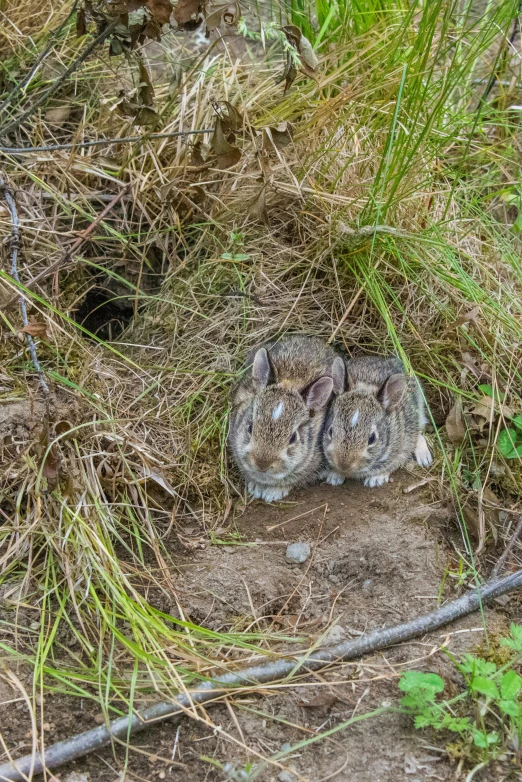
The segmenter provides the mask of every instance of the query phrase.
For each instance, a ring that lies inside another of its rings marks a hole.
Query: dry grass
[[[246,658],[278,641],[260,634],[210,634],[201,628],[179,624],[173,629],[144,598],[144,586],[169,591],[169,562],[162,542],[181,520],[195,516],[204,530],[221,525],[244,490],[236,473],[229,471],[226,452],[227,394],[248,349],[279,331],[318,333],[355,353],[400,351],[425,380],[435,422],[441,425],[458,392],[470,409],[479,396],[479,379],[499,388],[506,404],[520,411],[521,276],[517,253],[499,195],[514,179],[518,129],[500,105],[478,127],[472,92],[454,98],[454,83],[471,84],[476,58],[491,56],[499,32],[485,30],[472,58],[454,71],[440,51],[444,37],[435,24],[426,49],[433,61],[415,61],[418,73],[405,70],[393,32],[334,43],[322,58],[320,86],[302,78],[287,97],[272,81],[281,63],[241,64],[226,53],[202,60],[177,89],[168,84],[169,68],[157,79],[155,103],[162,111],[162,133],[213,126],[213,102],[231,101],[244,115],[241,162],[231,170],[216,169],[205,144],[202,163],[192,141],[176,138],[87,150],[43,152],[19,158],[5,154],[1,162],[16,196],[23,229],[22,279],[24,286],[63,255],[64,249],[123,187],[127,193],[59,275],[42,279],[29,293],[32,321],[45,321],[48,337],[38,340],[38,353],[52,387],[51,416],[44,426],[19,424],[15,438],[4,441],[1,491],[0,564],[5,584],[30,600],[40,593],[47,629],[25,647],[37,672],[69,681],[63,667],[76,671],[84,694],[95,680],[100,658],[114,663],[103,686],[131,699],[126,672],[135,659],[164,692],[173,692],[190,676],[227,663],[230,647]],[[118,88],[131,89],[137,68],[99,53],[57,96],[56,105],[71,107],[70,119],[54,127],[44,113],[25,125],[17,140],[24,145],[131,135],[137,130],[114,110]],[[472,473],[480,479],[473,498],[482,514],[483,490],[494,483],[504,505],[518,503],[518,464],[508,472],[494,447],[502,417],[481,436],[470,430],[462,448],[442,447],[434,435],[438,469],[444,468],[443,491],[469,499]],[[36,375],[16,335],[22,325],[16,306],[1,314],[2,401],[6,407],[27,399],[43,413]],[[99,279],[136,312],[132,324],[114,341],[92,339],[73,321],[74,310]],[[294,123],[294,142],[280,148],[261,130],[284,120]],[[0,292],[10,298],[17,289],[9,275],[10,252],[4,243]],[[67,633],[79,639],[88,659],[81,667],[67,657]],[[17,56],[23,44],[12,31],[0,46]],[[0,232],[8,238],[12,219],[0,201]],[[422,23],[413,17],[405,25],[413,43]],[[447,75],[446,103],[439,105],[441,72]],[[477,304],[480,312],[469,323],[456,320]],[[480,377],[467,366],[462,353],[470,354]],[[51,648],[68,664],[48,662]],[[126,653],[114,661],[113,638]],[[29,20],[22,12],[16,23],[27,32]],[[148,59],[162,60],[161,48],[155,47]],[[29,23],[37,30],[47,11]],[[131,633],[121,633],[122,621],[131,623]]]

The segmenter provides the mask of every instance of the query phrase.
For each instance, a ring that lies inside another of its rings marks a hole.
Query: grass
[[[259,65],[237,64],[228,52],[201,57],[177,87],[168,67],[153,82],[162,131],[213,126],[214,112],[208,96],[233,103],[245,116],[241,164],[227,171],[193,161],[194,146],[179,138],[84,152],[61,152],[18,158],[4,154],[2,164],[17,195],[24,234],[22,278],[25,283],[64,253],[62,247],[93,221],[109,196],[128,184],[131,195],[102,222],[53,291],[50,279],[34,291],[26,287],[34,320],[45,320],[48,337],[38,341],[38,355],[57,393],[49,435],[5,450],[0,500],[5,521],[0,528],[0,583],[38,611],[38,629],[25,629],[22,645],[2,644],[6,657],[22,656],[35,670],[34,685],[97,700],[107,712],[120,711],[152,692],[168,697],[195,679],[237,661],[274,652],[295,639],[260,629],[254,633],[214,632],[185,621],[180,600],[174,617],[156,607],[177,589],[166,538],[183,520],[195,518],[205,532],[219,527],[244,490],[226,458],[227,393],[248,350],[277,331],[296,330],[319,334],[355,352],[399,351],[424,381],[434,420],[439,426],[457,396],[469,411],[481,395],[465,353],[516,413],[522,410],[519,347],[522,341],[520,248],[510,226],[517,218],[501,198],[517,182],[520,133],[510,90],[497,85],[487,102],[479,100],[492,73],[504,79],[505,43],[517,11],[516,0],[492,5],[480,16],[470,5],[443,0],[427,3],[315,3],[289,2],[287,21],[300,26],[322,56],[317,83],[301,77],[286,95],[272,78],[284,67],[275,55]],[[71,105],[71,120],[58,127],[35,115],[12,140],[27,145],[134,134],[135,128],[114,109],[119,89],[130,90],[137,73],[135,57],[109,59],[104,49],[63,89],[58,102]],[[503,505],[517,505],[520,494],[520,460],[504,461],[495,443],[503,424],[501,409],[479,431],[470,411],[465,443],[454,450],[438,432],[434,438],[441,473],[440,494],[484,513],[484,489],[494,490]],[[35,17],[13,4],[7,11],[12,23],[0,41],[3,68],[0,101],[8,95],[15,73],[24,72],[69,8]],[[73,319],[73,309],[95,282],[91,271],[107,276],[113,298],[130,302],[136,314],[126,333],[111,342],[93,338]],[[1,347],[3,401],[7,404],[37,394],[34,374],[24,349],[10,337]],[[283,121],[294,124],[294,143],[280,148],[255,143],[255,132]],[[170,36],[143,54],[150,68],[172,59]],[[10,109],[12,117],[49,84],[43,74],[33,81],[22,102]],[[79,48],[68,27],[60,39],[60,55],[67,62]],[[1,328],[14,336],[21,326],[16,308],[1,313]],[[487,529],[484,521],[474,542],[463,521],[463,550],[485,545]],[[60,459],[60,478],[51,481],[45,463]],[[0,210],[1,235],[10,234],[9,214]],[[6,611],[4,628],[9,633],[20,619]],[[464,475],[471,471],[480,479],[473,490],[465,485]],[[458,321],[476,305],[480,311],[473,321]],[[2,270],[1,284],[15,291],[10,275]],[[268,226],[261,221],[260,198],[265,198]]]

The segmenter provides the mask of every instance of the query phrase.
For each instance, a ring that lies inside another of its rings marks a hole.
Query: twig
[[[119,138],[100,139],[86,142],[74,142],[52,145],[32,147],[21,147],[15,148],[0,146],[0,152],[13,155],[20,155],[33,153],[91,147],[114,144],[147,141],[151,139],[162,139],[174,137],[195,135],[214,132],[213,128],[200,129],[143,135]]]
[[[179,695],[175,700],[157,703],[141,712],[114,720],[108,727],[100,726],[50,746],[45,751],[45,757],[38,753],[34,767],[34,774],[41,773],[45,768],[51,769],[110,744],[112,737],[124,739],[145,729],[152,722],[164,720],[183,713],[196,704],[219,699],[221,695],[243,688],[251,689],[253,685],[280,680],[293,675],[322,669],[334,663],[354,659],[425,634],[471,613],[486,603],[501,595],[522,586],[522,568],[513,574],[499,580],[491,580],[482,588],[476,589],[438,609],[415,619],[389,628],[378,629],[355,639],[309,653],[303,650],[301,657],[285,657],[219,676],[201,683],[198,689]],[[23,782],[34,756],[29,755],[0,766],[0,781],[5,782]]]
[[[29,73],[24,80],[22,80],[14,86],[0,106],[0,117],[2,113],[12,101],[15,95],[21,90],[28,86],[37,71],[39,66],[50,53],[55,44],[55,40],[67,24],[76,10],[78,0],[75,0],[71,9],[67,17],[62,22],[57,29],[51,32],[48,44],[44,50],[39,55],[33,65]]]
[[[63,263],[72,261],[72,256],[87,239],[96,227],[128,191],[128,187],[124,187],[110,202],[85,230],[79,236],[69,248],[65,251],[63,256],[50,266],[44,269],[31,280],[26,283],[25,288],[27,289],[33,287],[37,282],[58,270]],[[6,310],[18,300],[18,296],[14,296],[3,306]],[[20,296],[23,302],[23,292]],[[15,277],[16,281],[20,282],[18,278]]]
[[[2,191],[10,212],[12,221],[12,231],[10,243],[10,247],[12,256],[11,263],[11,274],[15,281],[20,285],[20,279],[18,271],[18,254],[20,247],[20,227],[17,209],[14,197],[6,182],[0,176],[0,193]],[[39,362],[34,341],[32,336],[27,333],[27,340],[32,361],[39,378],[40,384],[47,399],[49,393],[49,389]],[[24,327],[28,326],[28,320],[26,304],[23,295],[19,295],[20,305]]]
[[[14,119],[4,127],[0,128],[0,134],[6,135],[13,130],[19,127],[22,122],[30,116],[41,106],[59,89],[61,85],[72,73],[76,71],[85,60],[113,31],[120,19],[116,18],[91,42],[69,66],[40,97],[17,118]]]
[[[492,572],[491,579],[498,579],[508,557],[514,546],[522,531],[522,516],[521,514],[517,525],[501,556],[499,558]]]

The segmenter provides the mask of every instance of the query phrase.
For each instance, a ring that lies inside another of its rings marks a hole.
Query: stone
[[[309,558],[311,551],[309,543],[299,542],[288,545],[286,552],[286,561],[290,564],[302,564]]]

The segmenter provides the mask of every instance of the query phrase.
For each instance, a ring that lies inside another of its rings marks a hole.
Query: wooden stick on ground
[[[143,730],[152,723],[180,715],[195,704],[219,700],[222,695],[247,688],[251,690],[253,686],[282,679],[289,676],[323,669],[334,663],[354,659],[425,634],[471,613],[495,598],[522,586],[522,568],[514,573],[500,580],[495,576],[483,586],[472,591],[436,610],[410,621],[388,628],[377,629],[356,639],[321,649],[309,654],[304,649],[301,654],[262,663],[222,675],[201,683],[198,689],[180,695],[173,701],[157,703],[141,712],[114,720],[108,727],[100,726],[50,746],[45,751],[45,756],[31,754],[0,766],[0,782],[23,782],[32,766],[36,775],[46,769],[54,769],[70,761],[110,744],[112,736],[125,741],[127,737]]]

